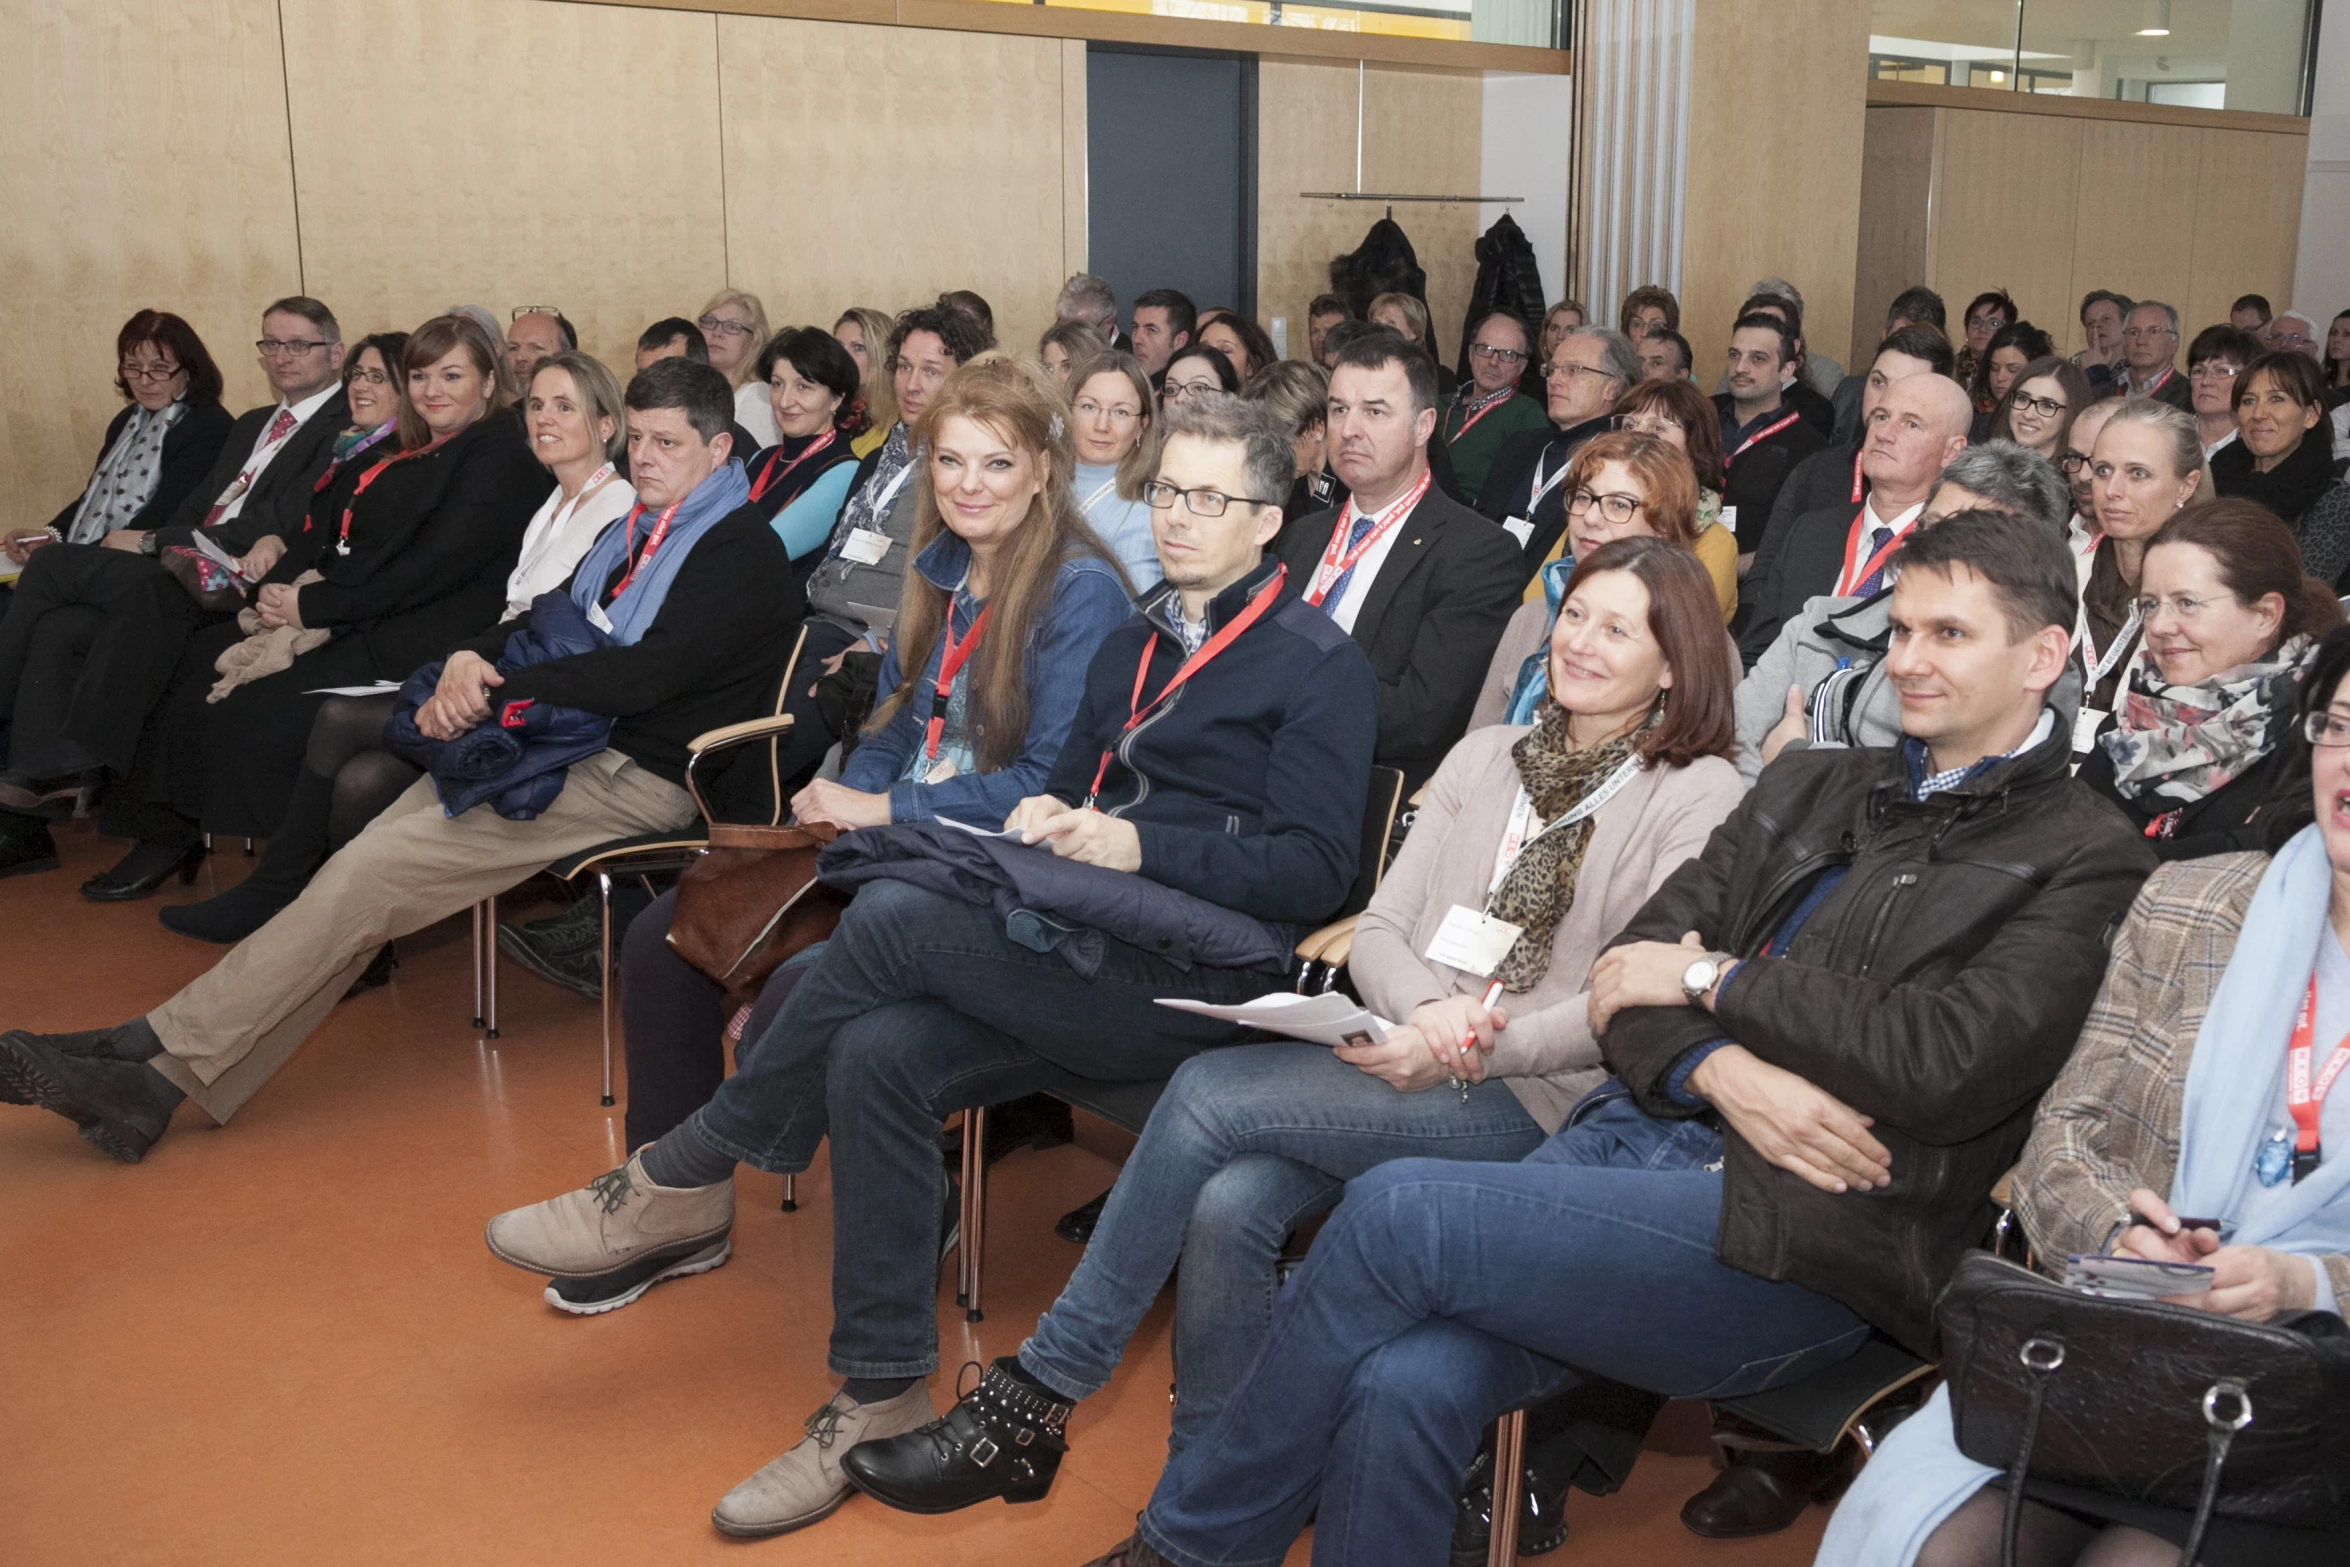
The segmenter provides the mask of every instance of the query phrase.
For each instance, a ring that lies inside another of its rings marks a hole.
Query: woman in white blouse
[[[569,350],[541,362],[532,375],[523,406],[523,424],[534,455],[554,476],[557,486],[528,524],[515,570],[509,578],[504,618],[511,619],[524,612],[539,594],[561,587],[589,546],[606,526],[626,515],[637,497],[617,467],[626,445],[622,390],[612,372],[592,356]]]

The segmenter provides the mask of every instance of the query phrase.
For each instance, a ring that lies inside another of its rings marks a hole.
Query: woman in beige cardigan
[[[1729,760],[1736,665],[1723,639],[1707,573],[1686,550],[1645,537],[1608,544],[1579,565],[1549,647],[1551,700],[1536,724],[1471,732],[1437,769],[1413,828],[1355,933],[1349,972],[1367,1007],[1392,1023],[1383,1042],[1333,1049],[1290,1041],[1210,1051],[1179,1069],[1130,1157],[1074,1278],[1015,1360],[1003,1360],[970,1397],[984,1405],[1005,1386],[1060,1410],[1104,1386],[1180,1255],[1173,1441],[1178,1447],[1212,1421],[1266,1337],[1284,1240],[1301,1219],[1334,1206],[1349,1178],[1400,1156],[1514,1162],[1540,1145],[1603,1074],[1587,1018],[1587,974],[1600,948],[1735,806],[1742,786]],[[1468,952],[1441,933],[1488,910],[1523,930],[1503,951]],[[1507,1004],[1484,1005],[1490,975],[1507,992]]]

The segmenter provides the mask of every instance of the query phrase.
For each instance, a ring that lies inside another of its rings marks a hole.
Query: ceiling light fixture
[[[2137,30],[2137,37],[2168,37],[2171,32],[2171,0],[2146,0],[2143,25]]]

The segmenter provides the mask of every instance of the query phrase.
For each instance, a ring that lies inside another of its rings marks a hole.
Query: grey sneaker
[[[590,999],[602,999],[601,947],[602,913],[598,898],[582,898],[562,914],[521,925],[500,924],[496,933],[499,950],[538,977]]]
[[[563,1279],[603,1276],[632,1263],[663,1258],[683,1270],[684,1259],[715,1247],[721,1260],[730,1233],[735,1194],[731,1180],[697,1188],[666,1188],[650,1182],[637,1155],[578,1190],[494,1217],[484,1235],[492,1255],[522,1269]]]
[[[721,1532],[736,1538],[761,1538],[789,1532],[820,1521],[838,1509],[854,1489],[841,1470],[841,1458],[858,1443],[897,1436],[929,1424],[936,1416],[926,1381],[919,1382],[894,1398],[870,1405],[857,1404],[842,1390],[806,1420],[804,1439],[726,1494],[713,1509],[712,1522]]]

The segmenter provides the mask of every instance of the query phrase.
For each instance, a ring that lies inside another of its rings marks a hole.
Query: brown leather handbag
[[[771,974],[791,956],[831,935],[848,898],[815,880],[817,853],[838,835],[832,825],[781,826],[710,823],[708,849],[681,876],[667,942],[681,957],[724,987],[729,1010],[752,1003]]]

